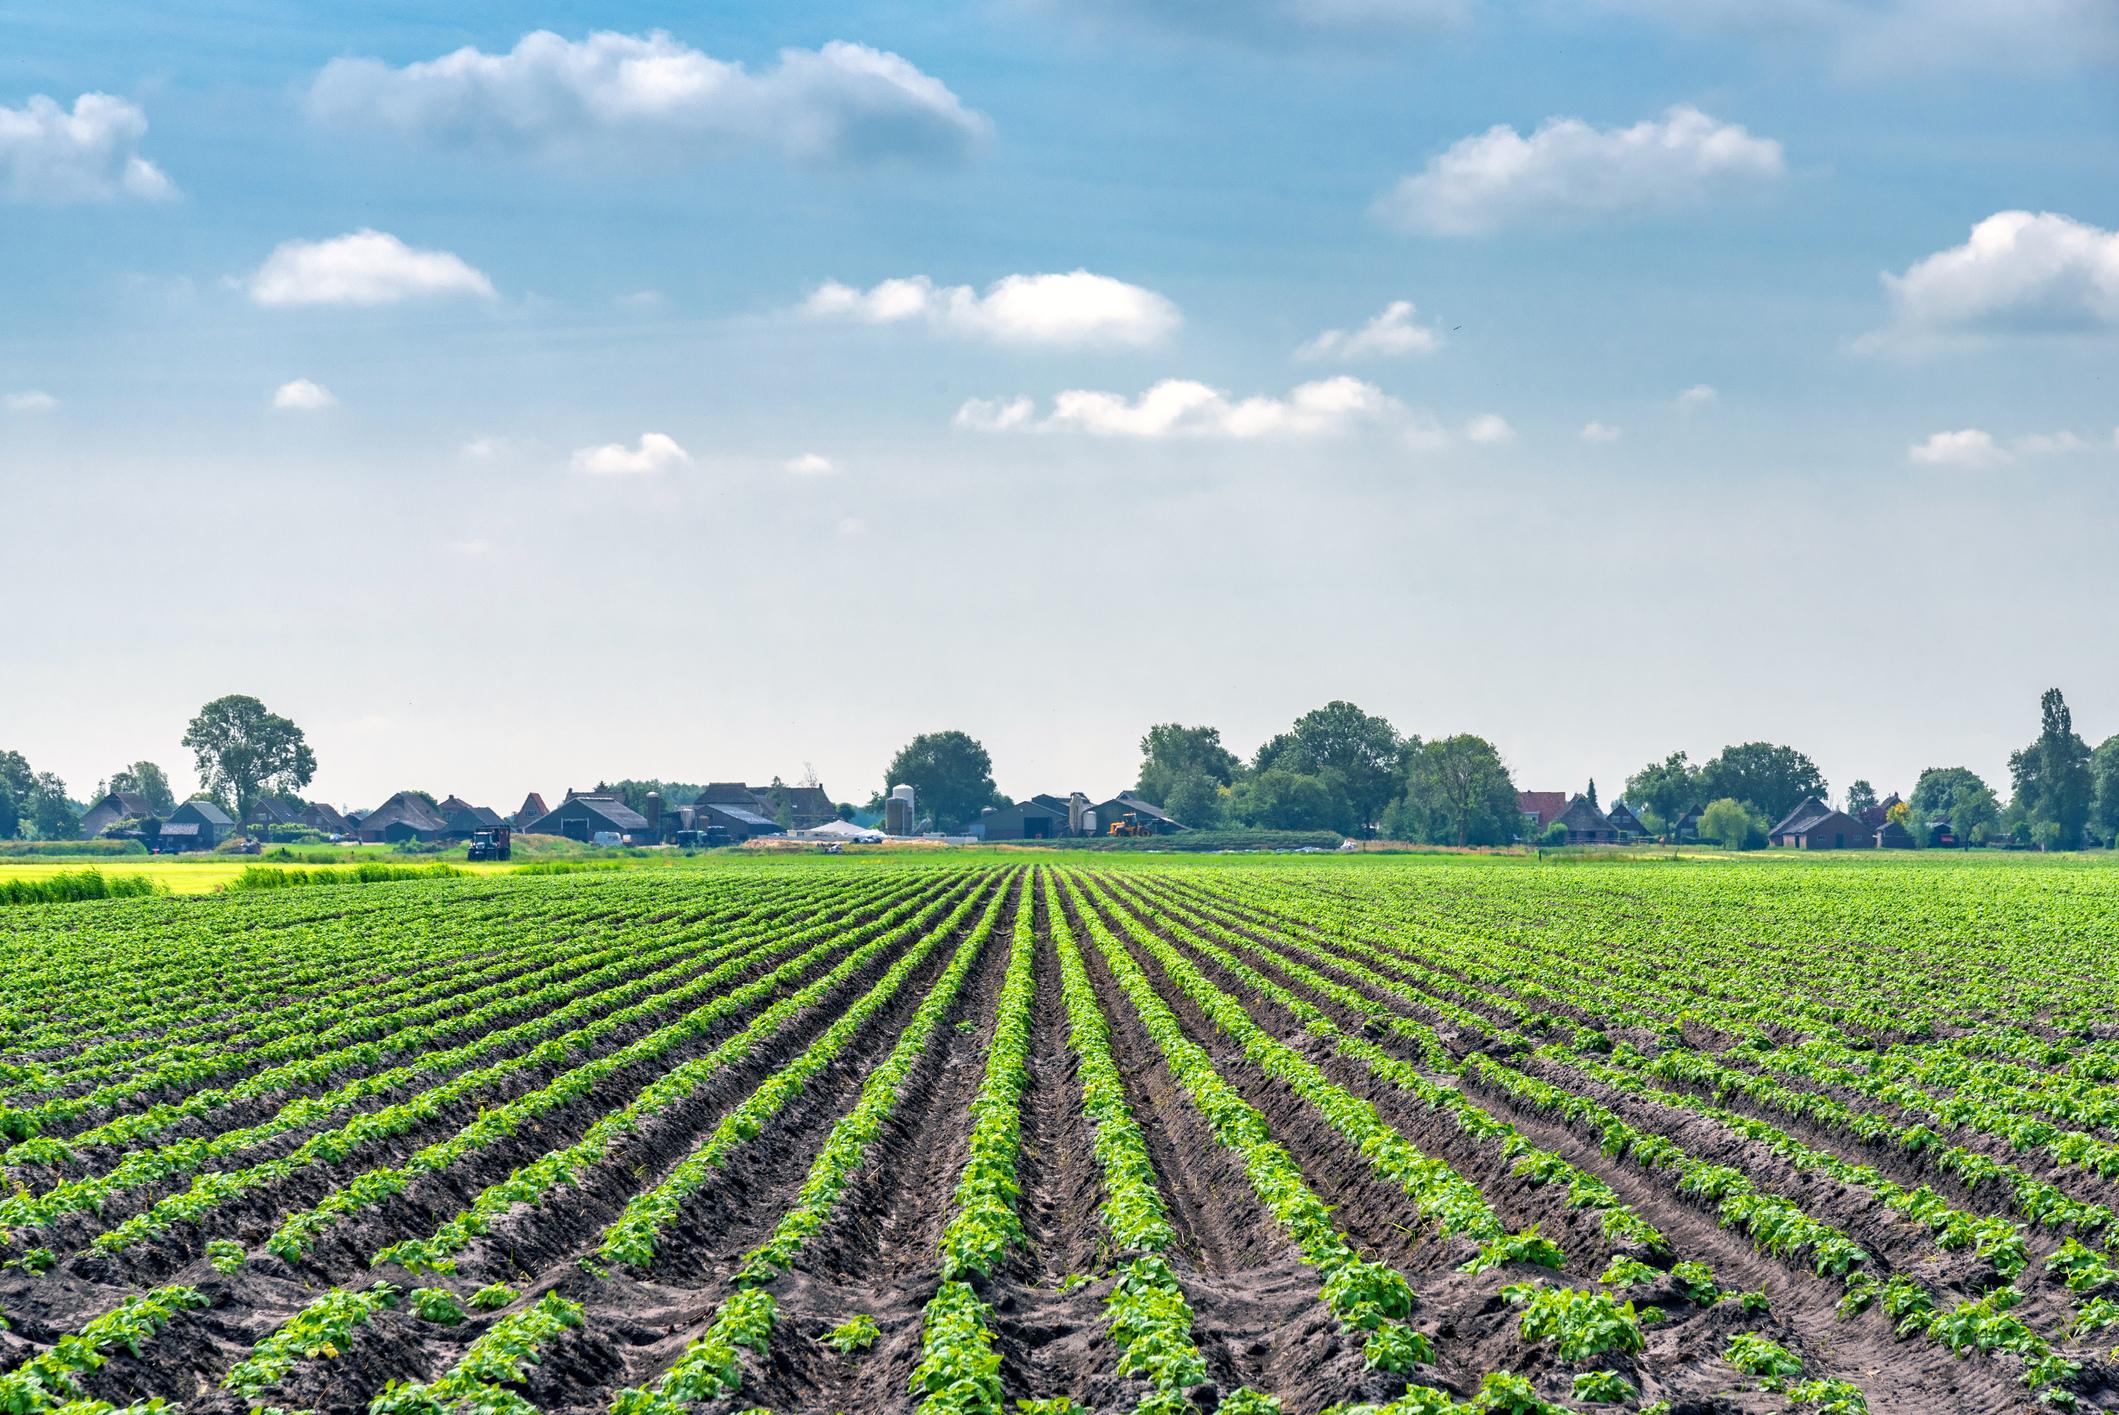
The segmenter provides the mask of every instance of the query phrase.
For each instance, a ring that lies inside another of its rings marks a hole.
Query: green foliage
[[[858,1312],[847,1321],[827,1331],[820,1339],[827,1346],[842,1355],[850,1355],[871,1349],[879,1338],[880,1331],[872,1315]]]
[[[2059,689],[2048,689],[2041,699],[2041,728],[2039,738],[2010,757],[2014,805],[2022,809],[2041,848],[2080,849],[2094,802],[2096,787],[2090,748],[2073,729],[2070,712]]]
[[[1380,820],[1384,809],[1400,792],[1400,763],[1408,745],[1385,718],[1369,715],[1350,702],[1336,700],[1297,719],[1290,729],[1259,747],[1253,767],[1261,776],[1275,770],[1295,776],[1328,781],[1351,813],[1350,828],[1364,830]],[[1261,824],[1286,828],[1315,828],[1262,819]]]
[[[455,1294],[446,1288],[434,1287],[419,1287],[410,1293],[414,1313],[423,1320],[446,1326],[460,1325],[465,1317],[463,1306]]]
[[[147,897],[167,893],[166,888],[141,875],[105,875],[97,868],[92,866],[78,871],[64,871],[43,877],[0,880],[0,905],[15,905],[72,902],[107,899]]]
[[[1731,1338],[1723,1353],[1724,1359],[1739,1371],[1750,1376],[1780,1379],[1800,1375],[1802,1368],[1801,1358],[1759,1333],[1739,1333]]]
[[[1404,794],[1386,819],[1387,833],[1395,838],[1460,846],[1509,844],[1520,832],[1521,818],[1516,787],[1497,749],[1489,741],[1471,734],[1460,734],[1405,746]]]
[[[1634,1387],[1616,1371],[1601,1370],[1576,1374],[1572,1383],[1572,1395],[1575,1400],[1587,1403],[1625,1404],[1631,1401],[1636,1393]]]
[[[150,813],[157,816],[166,816],[176,805],[174,794],[166,774],[160,766],[151,761],[141,760],[113,773],[107,788],[113,792],[127,792],[142,797]]]
[[[472,1309],[480,1311],[496,1311],[506,1308],[519,1300],[520,1294],[514,1287],[502,1282],[496,1282],[479,1288],[469,1299],[468,1304]]]
[[[961,731],[949,730],[918,735],[895,755],[884,777],[883,792],[904,783],[914,788],[916,809],[944,832],[959,829],[975,820],[984,808],[1009,804],[994,783],[991,758],[982,744]]]
[[[921,1357],[911,1377],[911,1392],[920,1399],[916,1415],[999,1415],[1003,1398],[999,1374],[1002,1358],[992,1350],[993,1333],[985,1322],[991,1312],[967,1283],[946,1280],[925,1310]]]
[[[1699,834],[1702,839],[1718,843],[1731,850],[1755,849],[1765,845],[1770,822],[1738,800],[1729,796],[1712,801],[1704,810],[1699,821]]]
[[[205,704],[189,724],[181,742],[193,751],[197,774],[206,792],[233,805],[237,821],[246,820],[260,795],[298,792],[312,780],[317,762],[300,728],[286,718],[272,713],[255,697],[237,694],[225,696]]]
[[[1761,742],[1729,746],[1700,769],[1697,785],[1697,799],[1707,801],[1731,797],[1765,818],[1768,824],[1780,819],[1810,795],[1824,800],[1828,794],[1825,780],[1809,757],[1791,747]]]
[[[240,1242],[226,1239],[213,1239],[206,1244],[205,1252],[210,1265],[222,1273],[232,1273],[240,1269],[247,1259],[247,1252]]]
[[[1551,1340],[1556,1343],[1560,1360],[1577,1365],[1609,1352],[1632,1354],[1642,1350],[1646,1342],[1639,1325],[1640,1315],[1632,1301],[1620,1303],[1607,1293],[1536,1283],[1514,1284],[1503,1289],[1503,1298],[1524,1308],[1520,1324],[1521,1334],[1530,1341]]]

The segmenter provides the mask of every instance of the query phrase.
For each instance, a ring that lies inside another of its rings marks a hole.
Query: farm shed
[[[987,841],[1002,841],[1061,838],[1069,833],[1069,814],[1063,801],[1056,807],[1046,802],[1057,798],[1041,799],[1034,797],[986,813],[977,823]]]
[[[555,835],[582,841],[592,840],[597,833],[612,832],[624,836],[645,837],[648,833],[648,820],[616,797],[571,794],[560,806],[520,828],[527,834]]]
[[[446,828],[446,818],[422,797],[412,791],[400,791],[370,812],[360,821],[356,832],[361,840],[373,843],[401,843],[407,840],[432,841]]]
[[[1771,829],[1769,839],[1772,845],[1804,849],[1872,848],[1875,842],[1875,832],[1866,829],[1861,822],[1843,812],[1833,809],[1813,796],[1807,798]]]
[[[509,823],[491,808],[460,803],[455,809],[445,810],[445,824],[438,838],[468,840],[475,832],[503,828]]]
[[[178,849],[213,848],[233,832],[235,824],[232,818],[213,801],[193,800],[179,805],[162,825],[161,839],[197,842],[192,844],[178,843],[173,847]],[[171,826],[195,828],[189,832],[179,829],[172,838]]]
[[[1568,805],[1568,793],[1557,791],[1520,791],[1518,795],[1519,809],[1524,818],[1527,834],[1539,835],[1565,811]]]
[[[1093,807],[1098,833],[1107,835],[1112,825],[1131,818],[1142,828],[1153,834],[1165,835],[1188,829],[1157,806],[1130,794],[1122,793]]]
[[[153,813],[145,799],[135,793],[114,791],[106,794],[94,803],[81,817],[80,832],[83,838],[94,839],[124,820],[149,818]]]
[[[152,853],[174,853],[211,848],[207,841],[205,828],[195,821],[178,822],[162,822],[149,848]]]
[[[777,823],[755,810],[738,805],[715,803],[696,803],[692,809],[692,829],[706,831],[718,828],[726,832],[730,839],[737,842],[761,836],[781,834],[783,830]]]
[[[1606,814],[1621,840],[1646,837],[1649,833],[1642,822],[1623,800],[1615,803]]]
[[[1887,819],[1874,833],[1875,848],[1884,849],[1909,849],[1914,848],[1915,842],[1910,832],[1899,822]]]
[[[1577,794],[1553,822],[1566,830],[1565,843],[1569,845],[1616,843],[1619,834],[1611,819],[1583,795]]]

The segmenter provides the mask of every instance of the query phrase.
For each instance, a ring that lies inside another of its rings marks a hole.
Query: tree
[[[1845,813],[1859,819],[1863,812],[1873,809],[1879,804],[1879,798],[1871,783],[1865,779],[1856,779],[1848,789],[1845,808]]]
[[[1644,809],[1668,828],[1674,828],[1680,816],[1700,803],[1698,771],[1690,765],[1686,753],[1677,751],[1660,763],[1650,763],[1628,779],[1626,800],[1639,812]]]
[[[297,792],[313,778],[317,762],[300,728],[287,718],[271,713],[257,698],[239,694],[225,696],[206,704],[190,723],[182,740],[193,751],[197,771],[205,791],[233,805],[238,820],[248,820],[251,809],[261,795]]]
[[[1241,767],[1239,759],[1222,745],[1219,729],[1207,726],[1188,727],[1174,722],[1153,725],[1140,741],[1142,760],[1135,793],[1148,802],[1174,811],[1170,802],[1179,782],[1197,776],[1217,788],[1232,785]]]
[[[1959,798],[1975,792],[1988,792],[1987,783],[1973,770],[1961,767],[1927,768],[1920,775],[1908,800],[1914,815],[1923,826],[1928,822],[1946,820],[1955,823],[1955,807]]]
[[[0,839],[11,839],[20,832],[19,813],[27,810],[34,791],[34,773],[26,759],[19,751],[0,751],[0,799],[4,799],[15,824],[0,830]]]
[[[158,816],[167,814],[176,804],[172,789],[165,773],[156,763],[142,760],[114,773],[109,782],[109,791],[134,793],[145,799],[150,813]]]
[[[1407,791],[1388,820],[1391,835],[1430,843],[1451,843],[1461,846],[1506,844],[1514,839],[1522,824],[1516,788],[1497,750],[1489,741],[1472,734],[1460,734],[1424,743],[1408,751]]]
[[[793,823],[792,796],[784,781],[776,774],[770,782],[765,798],[768,816],[783,830],[791,829]]]
[[[883,795],[894,785],[905,784],[914,787],[917,809],[932,819],[937,829],[951,832],[971,822],[987,807],[1005,803],[991,775],[991,759],[985,747],[962,731],[949,730],[918,735],[894,757],[886,774]]]
[[[1717,842],[1729,849],[1751,849],[1755,840],[1763,839],[1767,827],[1743,802],[1731,797],[1722,797],[1711,802],[1702,813],[1699,827],[1701,838]]]
[[[5,780],[0,778],[0,840],[11,840],[19,836],[21,825],[20,812],[15,796]]]
[[[2092,755],[2092,772],[2095,794],[2092,818],[2107,845],[2119,847],[2119,733],[2103,741]]]
[[[1594,778],[1589,778],[1585,795],[1588,804],[1593,807],[1598,807],[1599,803]]]
[[[1352,807],[1334,781],[1322,775],[1302,773],[1274,765],[1256,773],[1244,783],[1240,801],[1241,818],[1249,825],[1273,830],[1347,830],[1353,815]]]
[[[1961,845],[1983,844],[1992,837],[2000,821],[2000,806],[1993,792],[1981,785],[1960,795],[1955,799],[1950,819],[1954,833]]]
[[[1170,784],[1162,801],[1158,802],[1173,819],[1197,829],[1211,828],[1219,823],[1224,806],[1222,793],[1225,787],[1204,772],[1195,771],[1178,776]]]
[[[1915,810],[1909,802],[1902,800],[1889,807],[1886,813],[1886,819],[1897,824],[1907,832],[1913,848],[1924,849],[1930,844],[1926,822],[1916,819]]]
[[[2079,849],[2090,814],[2093,792],[2090,748],[2072,728],[2071,714],[2059,689],[2047,689],[2041,700],[2041,728],[2038,740],[2010,756],[2010,766],[2015,800],[2023,805],[2033,829],[2033,838],[2044,848]],[[2038,827],[2049,824],[2055,829],[2042,835]]]
[[[1366,832],[1400,790],[1399,768],[1404,753],[1418,742],[1402,740],[1387,719],[1369,715],[1352,703],[1336,700],[1297,719],[1289,731],[1278,735],[1260,748],[1254,765],[1259,772],[1274,768],[1321,777],[1332,773],[1354,814],[1354,827]]]
[[[27,813],[39,839],[61,840],[77,838],[79,834],[80,814],[68,797],[65,783],[55,773],[41,772],[35,775],[27,804]]]
[[[1708,799],[1733,798],[1766,817],[1769,823],[1779,820],[1807,797],[1825,798],[1828,785],[1810,758],[1791,747],[1761,742],[1729,746],[1700,769],[1699,794]]]

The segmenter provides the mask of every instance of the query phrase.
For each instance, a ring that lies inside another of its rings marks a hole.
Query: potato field
[[[1622,860],[1096,857],[1029,853],[708,861],[697,869],[427,881],[0,909],[0,1415],[83,1415],[158,1403],[202,1415],[310,1411],[349,1415],[654,1415],[830,1412],[1375,1415],[1467,1411],[1980,1411],[2119,1408],[2119,868],[2010,859]]]

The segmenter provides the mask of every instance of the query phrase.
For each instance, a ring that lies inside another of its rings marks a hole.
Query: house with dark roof
[[[1532,836],[1541,835],[1567,808],[1569,801],[1568,794],[1560,791],[1518,791],[1519,809],[1524,818],[1525,834]]]
[[[1874,848],[1876,832],[1865,828],[1860,821],[1812,796],[1806,798],[1770,830],[1768,839],[1772,845],[1803,849]]]
[[[1616,831],[1621,841],[1646,838],[1650,833],[1636,814],[1622,799],[1616,803],[1605,813]]]
[[[1902,802],[1900,796],[1895,792],[1875,805],[1863,809],[1859,814],[1859,819],[1863,825],[1872,829],[1880,828],[1888,821],[1890,810]]]
[[[549,809],[540,793],[529,792],[511,821],[517,829],[524,829],[530,823],[548,814]]]
[[[1670,837],[1675,842],[1698,841],[1702,810],[1697,806],[1686,809],[1670,827]]]
[[[81,818],[80,831],[82,838],[94,839],[121,822],[152,817],[153,812],[145,798],[133,792],[111,791],[90,806]]]
[[[301,824],[302,803],[287,797],[262,796],[253,803],[244,821],[245,827],[297,826]]]
[[[1069,811],[1066,802],[1059,797],[1029,798],[987,812],[975,823],[978,834],[988,841],[1004,841],[1064,838],[1070,833]]]
[[[787,808],[787,827],[793,829],[808,829],[838,818],[837,805],[822,786],[798,786],[782,783],[779,789]],[[778,814],[771,786],[752,786],[737,782],[714,782],[707,785],[695,800],[694,805],[724,805],[750,811],[773,820]]]
[[[163,823],[158,834],[157,850],[213,849],[234,832],[235,824],[231,816],[211,800],[192,800],[179,805]]]
[[[1553,823],[1566,831],[1564,843],[1568,845],[1616,843],[1618,836],[1617,830],[1610,818],[1588,799],[1586,795],[1576,794]]]
[[[521,827],[525,834],[554,835],[587,842],[602,833],[636,837],[645,843],[649,833],[649,821],[615,796],[570,793],[568,797],[555,809]]]
[[[431,842],[439,837],[447,825],[446,818],[422,796],[412,791],[400,791],[367,814],[359,823],[356,832],[361,840],[372,843]]]
[[[445,840],[467,840],[477,832],[505,828],[509,822],[490,808],[472,805],[452,796],[455,808],[443,810],[445,823],[437,838]]]
[[[335,808],[325,803],[317,802],[304,807],[300,817],[300,824],[327,835],[341,835],[350,833],[353,827],[351,822]]]
[[[1882,825],[1873,832],[1874,848],[1883,849],[1912,849],[1916,845],[1912,834],[1898,821],[1886,819]]]
[[[723,832],[729,841],[737,843],[753,838],[782,834],[782,827],[761,813],[739,805],[718,803],[696,803],[688,810],[689,824],[677,828],[707,832]]]

